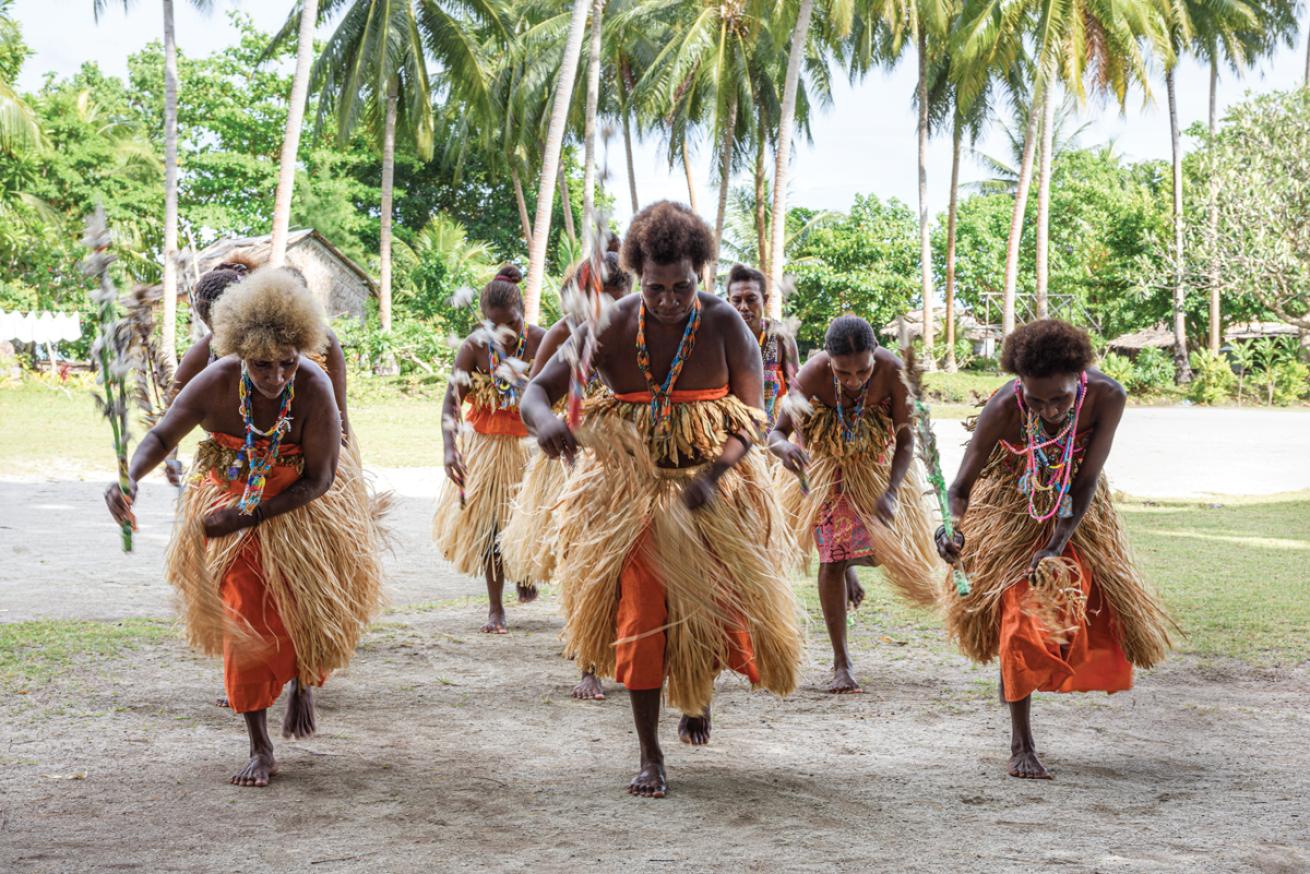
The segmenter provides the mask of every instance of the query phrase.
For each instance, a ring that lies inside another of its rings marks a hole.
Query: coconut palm
[[[787,61],[775,149],[775,165],[770,246],[770,271],[769,317],[775,319],[781,318],[783,266],[785,262],[786,200],[792,132],[795,123],[798,85],[814,7],[814,0],[800,0],[787,56]]]
[[[173,0],[162,0],[164,39],[164,69],[165,87],[164,132],[165,212],[162,264],[163,299],[160,350],[172,366],[176,366],[176,318],[177,284],[178,213],[177,111],[177,49],[175,36]],[[93,0],[93,14],[97,22],[112,0]],[[206,12],[212,8],[212,0],[191,0],[191,6]],[[120,0],[124,10],[128,12],[134,0]]]
[[[1238,27],[1225,6],[1202,6],[1200,16],[1193,16],[1194,34],[1191,52],[1209,65],[1209,96],[1208,129],[1212,139],[1217,132],[1217,86],[1221,64],[1225,64],[1238,76],[1260,58],[1270,55],[1280,43],[1290,48],[1294,46],[1298,28],[1296,3],[1288,0],[1250,4],[1255,19],[1251,27]],[[1221,285],[1217,263],[1209,265],[1209,350],[1218,355],[1222,341]],[[1218,177],[1213,175],[1209,180],[1207,200],[1207,237],[1211,251],[1218,231]]]
[[[549,126],[543,150],[535,218],[532,227],[532,239],[526,288],[524,294],[525,316],[528,322],[534,322],[540,317],[540,296],[544,277],[555,180],[559,165],[588,13],[592,0],[573,0],[571,18],[561,60],[553,99]]]
[[[602,61],[603,16],[605,4],[604,0],[593,0],[591,11],[591,22],[584,127],[584,176],[583,207],[584,233],[590,238],[594,226],[595,198],[594,187],[596,175],[596,155],[595,144],[600,80]]]
[[[445,80],[451,97],[490,117],[490,94],[475,23],[500,29],[499,13],[489,0],[462,0],[456,9],[471,13],[472,19],[452,11],[452,0],[351,0],[325,0],[317,11],[319,24],[341,12],[341,19],[310,70],[310,88],[320,95],[317,124],[320,128],[334,115],[336,136],[345,142],[363,121],[381,145],[382,161],[379,250],[379,317],[383,333],[391,329],[393,188],[397,135],[403,135],[423,158],[432,157],[434,137],[433,91],[427,67],[427,55],[437,58],[447,74]],[[294,9],[272,46],[300,31],[301,18]]]
[[[313,48],[313,40],[318,11],[318,0],[299,0],[299,25],[295,71],[289,101],[288,114],[279,165],[279,175],[273,214],[269,261],[275,267],[284,263],[289,230],[291,205],[300,135],[303,126]]]

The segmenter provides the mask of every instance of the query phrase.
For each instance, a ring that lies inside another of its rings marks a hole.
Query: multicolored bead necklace
[[[489,365],[493,380],[499,399],[498,405],[500,409],[507,409],[517,407],[519,402],[519,389],[516,381],[499,375],[500,368],[505,359],[500,350],[498,342],[493,338],[489,345]],[[527,336],[525,331],[519,334],[517,344],[513,357],[522,361],[526,348]]]
[[[868,389],[873,378],[873,372],[859,389],[858,399],[849,422],[844,412],[842,387],[835,373],[833,373],[833,381],[836,412],[841,432],[844,442],[851,443],[856,439],[858,428],[865,411]]]
[[[284,437],[291,429],[290,411],[294,397],[294,378],[290,381],[281,393],[279,412],[272,426],[265,431],[256,427],[253,420],[253,402],[254,386],[243,362],[239,390],[239,411],[244,423],[245,435],[243,446],[237,453],[227,472],[227,480],[237,480],[243,465],[248,468],[245,489],[236,506],[242,515],[251,515],[260,504],[266,485],[266,478],[278,457],[280,445]],[[259,453],[255,445],[256,438],[269,440],[265,453]]]
[[[651,360],[645,336],[646,306],[644,299],[640,303],[636,347],[637,363],[651,395],[650,410],[655,435],[666,435],[671,433],[671,395],[686,361],[692,354],[701,318],[702,304],[697,297],[675,355],[662,384],[657,385],[651,371]]]
[[[1069,518],[1073,515],[1070,491],[1074,472],[1073,461],[1077,439],[1077,428],[1081,410],[1087,394],[1087,377],[1084,371],[1079,377],[1075,402],[1066,416],[1065,423],[1055,437],[1048,436],[1040,416],[1027,408],[1023,401],[1021,382],[1016,378],[1014,385],[1015,395],[1023,421],[1024,441],[1023,446],[1016,446],[1003,439],[1002,443],[1011,453],[1025,456],[1025,471],[1019,479],[1018,490],[1028,498],[1028,515],[1037,522],[1044,522],[1054,517]],[[1051,492],[1052,500],[1048,509],[1040,512],[1037,507],[1037,495]]]

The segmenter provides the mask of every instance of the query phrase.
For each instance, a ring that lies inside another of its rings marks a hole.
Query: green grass
[[[963,406],[971,409],[970,414],[977,412],[977,405],[987,400],[995,390],[1011,378],[1007,374],[984,373],[962,371],[953,373],[939,372],[925,373],[923,377],[925,393],[933,408],[934,416],[945,418],[959,418],[950,416],[940,410],[943,405]]]
[[[1310,491],[1261,498],[1230,499],[1221,505],[1175,502],[1122,501],[1120,508],[1143,573],[1163,591],[1167,604],[1186,633],[1179,649],[1208,657],[1229,656],[1260,664],[1310,660],[1310,585],[1305,572],[1310,563]]]
[[[58,676],[81,670],[90,662],[118,657],[132,650],[175,636],[176,632],[171,623],[155,619],[132,618],[114,622],[98,621],[39,620],[0,624],[0,690],[18,694],[49,682]]]

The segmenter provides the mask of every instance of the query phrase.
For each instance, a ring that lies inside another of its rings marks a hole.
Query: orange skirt
[[[629,690],[654,690],[662,688],[665,678],[665,630],[668,622],[668,613],[663,584],[645,552],[651,536],[649,530],[640,537],[629,554],[620,575],[618,608],[616,617],[615,678]],[[724,628],[729,654],[728,668],[748,678],[753,686],[758,685],[760,678],[747,625],[744,621],[735,626]]]
[[[1096,586],[1091,570],[1071,545],[1064,554],[1078,563],[1083,590],[1087,598],[1086,621],[1077,627],[1066,645],[1053,642],[1040,620],[1024,607],[1030,584],[1025,580],[1009,587],[1002,595],[999,651],[1004,694],[1007,702],[1021,701],[1035,691],[1050,692],[1126,691],[1132,688],[1132,668],[1123,651],[1118,624],[1113,611]]]

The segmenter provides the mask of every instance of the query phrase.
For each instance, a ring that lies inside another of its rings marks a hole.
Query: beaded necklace
[[[227,472],[228,481],[237,479],[243,464],[248,467],[245,489],[236,507],[242,515],[251,515],[260,504],[266,484],[266,477],[277,459],[283,437],[292,429],[290,412],[294,396],[294,379],[282,390],[279,412],[272,426],[266,430],[259,429],[254,425],[252,397],[255,389],[243,361],[239,393],[239,411],[244,423],[245,435],[243,446],[238,452]],[[269,440],[266,451],[262,454],[255,448],[256,437]]]
[[[519,389],[514,381],[499,375],[500,367],[504,361],[504,357],[495,338],[488,343],[489,355],[489,366],[493,379],[493,383],[499,398],[498,408],[503,409],[509,409],[517,406],[519,402]],[[522,360],[525,351],[527,338],[525,326],[525,331],[519,334],[515,352],[513,357]]]
[[[835,404],[838,421],[844,442],[850,443],[855,440],[859,425],[865,411],[868,390],[873,377],[873,372],[859,389],[857,404],[848,423],[844,412],[842,387],[835,373],[833,373],[833,381]]]
[[[672,424],[670,416],[671,406],[670,396],[686,361],[692,355],[701,317],[702,306],[697,296],[678,348],[662,384],[657,385],[651,371],[651,360],[645,336],[646,306],[644,299],[640,302],[636,347],[637,363],[651,395],[650,410],[654,433],[658,435],[671,434]]]
[[[1020,493],[1028,497],[1028,515],[1037,522],[1045,522],[1058,514],[1059,518],[1072,518],[1072,502],[1070,494],[1074,468],[1073,460],[1077,438],[1077,427],[1081,411],[1087,392],[1087,377],[1084,371],[1080,376],[1074,404],[1066,415],[1065,422],[1055,436],[1048,436],[1040,417],[1026,407],[1023,401],[1021,383],[1016,379],[1014,385],[1015,395],[1023,421],[1024,443],[1019,447],[1002,440],[1003,445],[1012,453],[1025,456],[1025,471],[1017,482]],[[1041,493],[1052,493],[1051,505],[1044,511],[1038,511],[1037,495]]]

